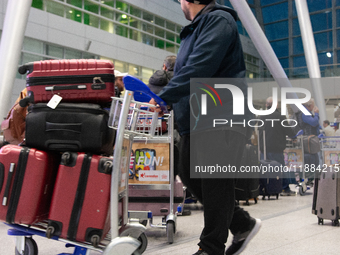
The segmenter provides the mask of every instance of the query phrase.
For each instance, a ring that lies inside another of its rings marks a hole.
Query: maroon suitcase
[[[47,219],[56,175],[60,159],[59,155],[15,145],[6,145],[0,149],[0,194],[1,198],[0,213],[0,220],[10,223],[23,224],[30,225]]]
[[[170,212],[170,190],[164,190],[142,189],[133,189],[134,184],[129,184],[129,196],[128,211],[151,211],[153,216],[167,216]],[[182,181],[176,180],[174,184],[174,201],[173,212],[175,213],[179,205],[184,203],[185,195],[184,187]]]
[[[107,157],[79,152],[65,152],[62,156],[54,189],[48,221],[48,227],[46,232],[48,239],[53,235],[73,241],[84,242],[89,242],[96,246],[105,237],[108,232],[110,227],[109,220],[109,213],[110,191],[112,164],[112,159]]]
[[[65,59],[63,60],[48,60],[31,62],[19,67],[19,73],[23,74],[27,73],[26,84],[28,96],[21,101],[21,105],[26,105],[30,102],[31,103],[48,102],[54,94],[61,96],[63,102],[80,102],[101,104],[110,102],[113,95],[114,97],[114,66],[112,62],[107,60],[85,59]]]

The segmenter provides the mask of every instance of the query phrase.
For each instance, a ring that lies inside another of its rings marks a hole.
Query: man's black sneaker
[[[196,253],[192,254],[194,255],[209,255],[209,254],[200,248],[199,249]]]
[[[251,218],[251,223],[248,231],[234,235],[233,241],[232,243],[226,251],[225,255],[236,255],[241,253],[245,248],[251,239],[256,235],[260,228],[261,224],[261,220],[257,219]]]

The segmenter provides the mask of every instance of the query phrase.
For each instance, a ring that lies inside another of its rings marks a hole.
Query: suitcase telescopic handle
[[[166,102],[159,97],[154,93],[153,93],[147,85],[140,80],[130,75],[126,75],[123,79],[124,84],[126,89],[135,92],[134,94],[134,98],[136,101],[143,102],[148,102],[153,98],[156,102],[161,108],[164,113],[167,113],[168,111]]]
[[[15,163],[11,163],[10,165],[7,181],[5,190],[3,199],[2,204],[4,206],[8,205],[7,204],[9,193],[10,188],[11,184],[14,171],[15,165]]]
[[[23,65],[19,66],[18,71],[21,75],[28,74],[28,73],[32,73],[33,71],[34,66],[34,62],[31,62],[27,63]]]

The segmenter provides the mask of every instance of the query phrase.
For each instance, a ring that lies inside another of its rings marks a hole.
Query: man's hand
[[[149,105],[150,104],[157,106],[153,108],[150,108],[151,111],[155,111],[159,113],[158,114],[161,118],[164,114],[160,107],[153,98],[149,101]]]
[[[316,106],[314,106],[314,110],[313,108],[314,113],[319,113],[319,108]]]

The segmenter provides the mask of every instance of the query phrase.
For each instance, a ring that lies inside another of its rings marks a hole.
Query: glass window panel
[[[153,22],[153,17],[155,17],[151,14],[147,12],[143,12],[143,19],[150,22]]]
[[[298,38],[293,38],[293,54],[302,54],[304,53],[302,39],[301,37],[296,37]]]
[[[238,21],[237,24],[239,34],[245,35],[244,34],[244,29],[241,23],[241,22]]]
[[[263,8],[262,9],[263,18],[264,24],[272,22],[281,20],[288,19],[288,4],[289,3],[285,2],[280,4],[270,6]]]
[[[156,16],[155,17],[155,24],[160,26],[164,27],[165,23],[165,20]]]
[[[113,22],[102,19],[101,18],[100,25],[100,29],[106,31],[110,33],[114,33],[114,26]]]
[[[181,40],[179,36],[176,36],[176,41],[179,45],[181,42]]]
[[[133,29],[129,29],[130,38],[129,36],[129,38],[136,41],[141,42],[142,42],[142,39],[141,32]]]
[[[340,6],[340,0],[336,0],[336,6]],[[338,60],[338,62],[339,62],[339,61]]]
[[[129,69],[128,73],[131,75],[136,76],[140,76],[141,74],[141,70],[140,70],[141,68],[140,67],[135,65],[129,64]]]
[[[64,6],[61,4],[53,2],[45,2],[46,6],[46,11],[53,14],[63,17],[64,17]]]
[[[254,0],[248,0],[248,2],[247,0],[248,4],[254,4]]]
[[[22,59],[23,63],[22,61],[23,64],[31,62],[38,61],[42,60],[42,57],[37,55],[27,53],[23,53]]]
[[[113,20],[114,18],[115,11],[114,13],[114,11],[104,7],[101,7],[101,15],[105,17]]]
[[[306,61],[304,56],[300,56],[298,57],[294,57],[293,60],[293,66],[296,67],[305,67],[306,65]]]
[[[98,14],[99,14],[99,8],[98,4],[96,4],[92,2],[85,0],[84,3],[84,9],[91,12]]]
[[[89,25],[93,27],[94,27],[98,28],[99,26],[99,17],[91,15],[84,13],[84,24]]]
[[[322,52],[324,53],[320,53],[318,54],[319,64],[322,65],[329,65],[333,64],[333,54],[332,54],[329,52]]]
[[[320,31],[332,28],[332,16],[331,12],[327,13],[322,13],[311,15],[310,17],[312,25],[313,31]]]
[[[166,24],[166,28],[173,31],[176,31],[176,25],[174,23],[170,22],[167,21]]]
[[[316,45],[317,51],[326,50],[332,49],[333,47],[332,33],[330,32],[324,32],[326,33],[322,33],[314,34],[315,43]]]
[[[175,42],[175,34],[168,32],[166,32],[166,39],[171,41]]]
[[[285,68],[289,68],[289,59],[287,58],[280,58],[279,60],[281,64],[281,65],[285,70]]]
[[[294,37],[296,35],[301,35],[301,33],[299,24],[298,19],[293,19],[292,24],[293,22],[293,33]]]
[[[117,25],[115,25],[115,32],[116,34],[124,37],[128,37],[128,28],[123,26]]]
[[[340,27],[340,9],[337,9],[336,12],[336,27]]]
[[[43,10],[43,0],[33,0],[32,3],[32,5],[31,6],[35,8],[37,8]]]
[[[323,1],[317,0],[307,0],[307,1],[309,12],[313,12],[322,10],[327,8],[331,8],[332,6],[332,0],[321,0]]]
[[[153,74],[153,70],[148,68],[143,67],[142,70],[142,79],[144,83],[148,84],[149,80],[149,79]]]
[[[147,34],[142,34],[142,41],[143,43],[148,45],[153,46],[153,41],[154,37]]]
[[[101,0],[100,2],[103,4],[113,7],[114,7],[114,0]]]
[[[60,47],[52,45],[46,45],[46,55],[47,55],[59,58],[63,58],[64,56],[64,52],[63,47]]]
[[[40,54],[44,54],[44,47],[43,42],[33,39],[25,37],[24,40],[23,44],[23,48],[25,51],[34,52]]]
[[[71,49],[65,49],[65,59],[81,59],[82,55],[80,51],[75,50]]]
[[[282,57],[286,57],[290,55],[289,54],[288,40],[283,40],[279,41],[271,42],[271,45],[278,58]]]
[[[340,30],[338,30],[336,31],[337,39],[337,47],[340,47]]]
[[[260,1],[261,5],[262,6],[267,5],[279,2],[282,2],[284,0],[262,0]]]
[[[82,8],[82,0],[66,0],[67,3],[73,5],[77,7]]]
[[[123,73],[126,72],[128,72],[128,64],[124,62],[118,61],[116,61],[114,62],[115,70],[117,70]]]
[[[129,17],[129,22],[130,26],[138,29],[141,29],[141,21],[136,19],[133,17]]]
[[[85,59],[99,59],[99,57],[93,54],[85,52],[82,53],[82,58]]]
[[[280,22],[271,24],[265,26],[265,32],[268,39],[269,41],[288,37],[288,21],[282,21],[284,22]]]
[[[126,12],[128,12],[129,5],[125,3],[120,1],[116,1],[116,9]]]
[[[175,45],[171,43],[166,42],[166,50],[170,52],[175,53]]]
[[[160,40],[156,38],[155,41],[155,45],[157,48],[164,49],[165,43],[163,40]]]
[[[116,13],[116,21],[120,22],[120,23],[128,25],[128,20],[129,18],[126,14]]]
[[[130,12],[129,13],[134,16],[141,18],[141,12],[142,14],[141,10],[132,6],[130,6]]]
[[[176,32],[179,34],[181,32],[182,28],[180,25],[177,25],[176,28]]]
[[[154,26],[147,23],[144,23],[143,21],[142,26],[143,31],[147,32],[151,34],[153,34],[153,30]]]
[[[164,38],[164,31],[165,33],[164,29],[156,27],[155,28],[155,35],[160,37]]]
[[[78,10],[73,9],[68,7],[64,7],[66,8],[65,12],[66,10],[66,18],[79,22],[82,22],[82,12]]]

